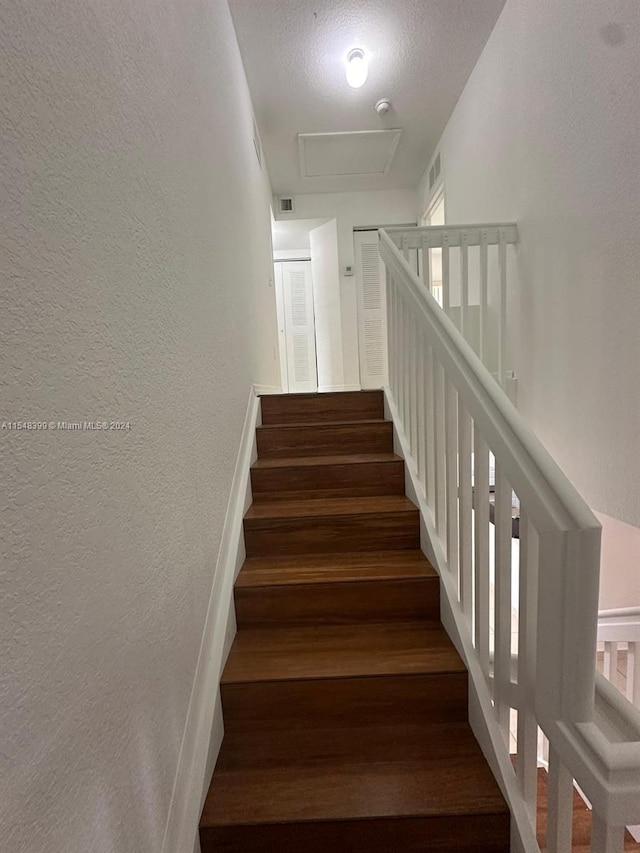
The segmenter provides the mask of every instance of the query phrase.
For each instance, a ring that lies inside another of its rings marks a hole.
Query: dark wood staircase
[[[254,502],[244,520],[247,558],[234,587],[238,631],[220,683],[226,732],[199,826],[202,853],[411,853],[430,850],[505,853],[509,850],[509,811],[467,722],[467,671],[439,621],[439,579],[419,548],[419,511],[404,495],[404,464],[393,452],[392,425],[385,421],[381,391],[262,397],[262,424],[256,432],[259,457],[251,472]]]

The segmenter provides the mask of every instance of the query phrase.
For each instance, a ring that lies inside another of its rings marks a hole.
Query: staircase
[[[257,430],[258,459],[252,470],[253,503],[243,521],[247,558],[234,587],[238,631],[220,683],[226,733],[200,822],[201,853],[319,853],[349,851],[408,853],[430,850],[505,853],[509,850],[509,811],[467,722],[467,671],[439,621],[439,579],[420,550],[419,510],[404,495],[404,464],[393,452],[392,424],[384,420],[382,391],[262,397],[262,425]]]

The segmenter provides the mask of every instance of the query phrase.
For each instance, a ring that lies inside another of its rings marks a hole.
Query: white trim
[[[318,386],[318,393],[338,392],[357,391],[362,390],[360,384],[349,384],[347,385],[334,385]]]
[[[281,386],[267,385],[255,384],[254,382],[253,389],[256,396],[276,394],[282,394],[283,390]]]
[[[421,522],[421,548],[440,576],[441,588],[441,622],[467,667],[469,679],[469,721],[475,736],[509,806],[511,814],[511,850],[521,853],[539,853],[537,842],[512,764],[505,751],[503,736],[496,719],[484,674],[470,639],[464,614],[457,603],[450,573],[446,569],[446,559],[439,541],[431,512],[426,503],[415,465],[390,388],[384,387],[385,417],[392,420],[394,431],[394,452],[405,460],[405,487],[407,496],[418,506]]]
[[[235,613],[233,605],[233,587],[236,575],[245,558],[242,522],[246,509],[251,502],[250,467],[257,456],[255,430],[260,420],[260,402],[253,389],[250,393],[224,524],[198,660],[191,693],[161,853],[192,853],[197,847],[198,824],[203,803],[222,740],[223,730],[221,707],[219,701],[219,682],[224,663],[235,634]]]

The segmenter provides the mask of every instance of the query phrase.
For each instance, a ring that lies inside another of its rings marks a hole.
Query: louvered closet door
[[[379,255],[377,231],[354,232],[357,284],[360,377],[362,389],[380,388],[387,384],[387,353],[385,269]]]
[[[285,330],[287,354],[287,369],[289,393],[312,392],[317,390],[317,375],[312,280],[310,262],[286,262],[281,264],[283,281],[283,298],[285,314]]]

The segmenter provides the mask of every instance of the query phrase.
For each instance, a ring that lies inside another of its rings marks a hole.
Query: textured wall
[[[633,0],[586,3],[581,0],[509,0],[465,89],[440,142],[448,223],[517,220],[520,227],[519,261],[521,290],[514,305],[517,325],[514,337],[519,405],[549,449],[593,508],[640,527],[640,280],[640,169],[637,144],[640,137],[640,101],[637,96],[640,64],[640,4]],[[420,189],[420,212],[426,207],[424,177]]]
[[[130,420],[130,432],[0,432],[0,526],[0,848],[6,853],[159,853],[236,455],[251,381],[278,385],[273,291],[270,284],[269,186],[254,156],[250,100],[225,0],[134,0],[104,3],[88,0],[36,4],[5,0],[0,13],[1,220],[0,320],[1,326],[0,421]]]

